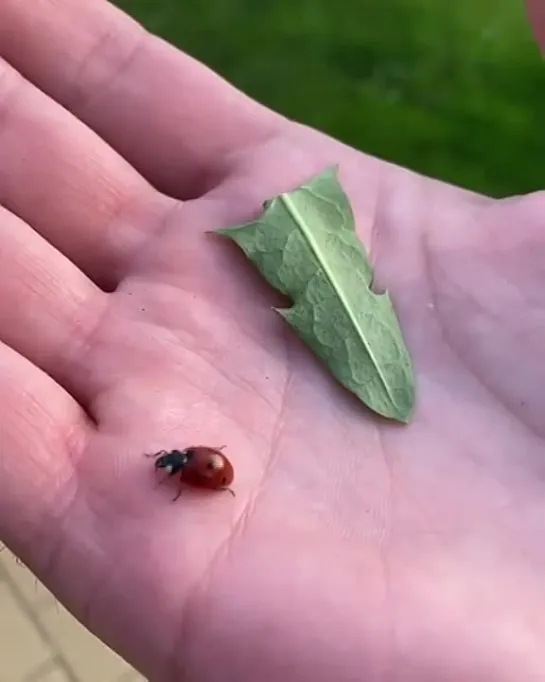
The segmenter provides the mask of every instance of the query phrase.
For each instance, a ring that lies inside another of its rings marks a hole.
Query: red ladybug
[[[225,446],[215,448],[204,446],[194,446],[181,450],[161,451],[147,456],[156,458],[155,465],[155,470],[163,469],[168,472],[168,478],[179,474],[180,483],[185,483],[191,486],[215,490],[227,490],[235,497],[234,491],[229,486],[234,478],[234,470],[232,464],[221,451]],[[176,501],[181,494],[182,485],[180,485],[178,492],[173,501]]]

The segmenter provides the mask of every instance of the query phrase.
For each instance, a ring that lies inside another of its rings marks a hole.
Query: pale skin
[[[425,682],[534,680],[545,678],[545,302],[545,194],[496,201],[439,183],[372,158],[289,121],[251,101],[185,55],[150,36],[119,11],[97,0],[3,1],[0,10],[0,230],[0,537],[88,627],[154,682],[308,682]],[[299,184],[331,163],[340,163],[340,178],[354,206],[359,235],[371,253],[379,287],[387,286],[396,305],[417,376],[417,407],[409,428],[377,419],[336,383],[270,308],[281,302],[233,246],[205,232],[254,218],[263,200]],[[235,467],[235,496],[188,490],[173,504],[170,484],[158,487],[146,452],[219,442]],[[529,6],[538,40],[544,35],[543,10]]]

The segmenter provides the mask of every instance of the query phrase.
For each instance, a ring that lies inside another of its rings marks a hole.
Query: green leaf
[[[384,416],[404,422],[410,421],[414,400],[414,385],[411,361],[388,293],[374,293],[371,289],[373,273],[365,252],[355,233],[353,213],[348,199],[337,179],[337,168],[330,168],[294,191],[278,196],[264,203],[264,212],[258,220],[241,226],[216,231],[231,239],[241,248],[270,284],[294,301],[291,308],[278,311],[315,353],[325,361],[336,378],[373,410]]]

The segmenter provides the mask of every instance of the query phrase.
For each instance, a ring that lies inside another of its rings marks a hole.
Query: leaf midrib
[[[386,381],[377,360],[364,336],[361,334],[359,324],[351,306],[337,285],[333,274],[329,268],[326,259],[319,259],[320,250],[310,231],[306,229],[305,223],[293,201],[288,194],[284,193],[281,197],[285,205],[287,210],[295,222],[299,227],[317,261],[322,267],[331,286],[346,310],[359,338],[367,351],[377,371],[388,396],[393,404],[395,404],[387,382]]]

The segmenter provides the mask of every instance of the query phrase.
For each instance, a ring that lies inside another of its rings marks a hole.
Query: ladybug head
[[[182,451],[174,450],[162,455],[155,460],[155,470],[163,469],[163,470],[167,471],[168,475],[172,475],[182,470],[187,464],[188,458]]]

